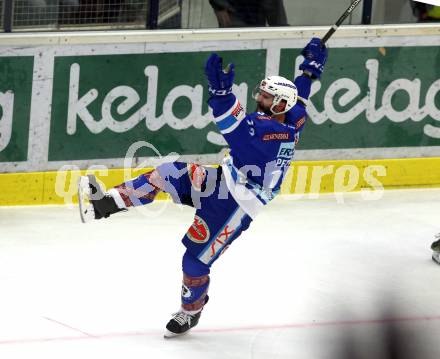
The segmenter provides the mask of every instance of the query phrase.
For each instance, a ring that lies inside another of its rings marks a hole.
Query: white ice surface
[[[318,199],[283,197],[272,202],[250,227],[212,267],[210,303],[206,306],[198,326],[187,336],[170,340],[163,339],[163,329],[171,314],[180,307],[181,257],[184,251],[180,239],[192,222],[193,210],[164,202],[113,216],[109,219],[82,225],[76,208],[57,206],[35,207],[0,207],[0,359],[26,358],[63,359],[75,358],[136,359],[183,358],[187,359],[262,358],[389,358],[390,348],[385,345],[388,332],[397,333],[401,354],[392,358],[440,359],[440,267],[431,261],[429,247],[440,227],[440,190],[387,191],[381,200],[365,201],[359,193],[346,195],[343,203],[338,203],[333,195],[322,196]]]

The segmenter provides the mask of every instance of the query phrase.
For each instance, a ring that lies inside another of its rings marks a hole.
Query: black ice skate
[[[81,176],[78,185],[78,197],[81,220],[85,223],[93,219],[99,219],[110,216],[112,214],[125,210],[119,208],[112,197],[104,193],[95,176],[93,175],[86,176]]]
[[[173,313],[173,318],[169,321],[166,327],[166,331],[164,335],[165,338],[171,338],[182,335],[188,333],[189,330],[197,325],[201,315],[201,311],[197,313],[192,315],[182,311],[180,311],[174,314]]]
[[[437,241],[433,242],[431,246],[431,248],[433,251],[432,259],[438,264],[440,264],[440,233],[436,235]]]

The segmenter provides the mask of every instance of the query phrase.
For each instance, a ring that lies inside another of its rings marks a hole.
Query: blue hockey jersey
[[[294,154],[295,146],[299,139],[299,135],[304,126],[306,118],[306,109],[302,103],[298,103],[286,113],[285,123],[280,123],[264,113],[258,112],[247,114],[233,93],[225,96],[214,96],[209,99],[209,105],[213,109],[214,119],[220,131],[229,145],[230,152],[223,162],[222,167],[228,188],[233,197],[250,217],[254,218],[262,208],[266,204],[279,192],[283,178],[286,173]],[[298,94],[303,100],[307,99],[310,93],[311,81],[307,76],[300,76],[295,79],[295,84],[298,89]]]

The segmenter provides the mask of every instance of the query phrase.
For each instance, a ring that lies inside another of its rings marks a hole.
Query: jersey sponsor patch
[[[262,139],[264,141],[283,140],[289,140],[290,138],[290,134],[287,132],[280,132],[276,133],[273,133],[265,134]]]
[[[210,234],[209,228],[205,221],[201,218],[199,216],[195,215],[193,224],[191,226],[188,230],[187,233],[188,238],[192,241],[199,244],[205,243],[209,240]]]
[[[202,252],[198,255],[198,259],[202,262],[209,265],[217,258],[236,236],[240,232],[242,225],[242,220],[246,214],[239,206],[232,216],[228,220],[220,229],[217,234],[214,234],[209,243]]]
[[[293,156],[294,150],[294,143],[292,142],[288,142],[290,143],[282,143],[280,146],[279,151],[277,157],[280,158],[285,158],[289,159]]]
[[[298,129],[305,123],[306,119],[307,118],[303,117],[296,123],[295,128]]]
[[[231,115],[240,120],[244,119],[245,115],[244,109],[243,108],[241,104],[237,100],[237,103],[234,109],[232,110]]]
[[[294,153],[294,142],[290,142],[286,143],[282,143],[280,146],[276,161],[276,165],[282,167],[288,166],[293,157]]]
[[[265,115],[257,115],[255,118],[259,120],[271,120],[271,117],[267,115],[263,114]]]
[[[216,238],[211,244],[209,248],[209,253],[208,251],[207,256],[210,260],[219,253],[222,254],[225,247],[230,239],[230,238],[234,233],[237,229],[232,227],[233,226],[226,225]]]

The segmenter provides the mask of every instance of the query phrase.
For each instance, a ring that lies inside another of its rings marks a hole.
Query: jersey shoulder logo
[[[195,215],[193,224],[191,226],[188,230],[187,233],[188,238],[192,241],[199,244],[204,243],[205,243],[209,240],[210,234],[209,228],[205,221],[200,217],[196,215]]]

